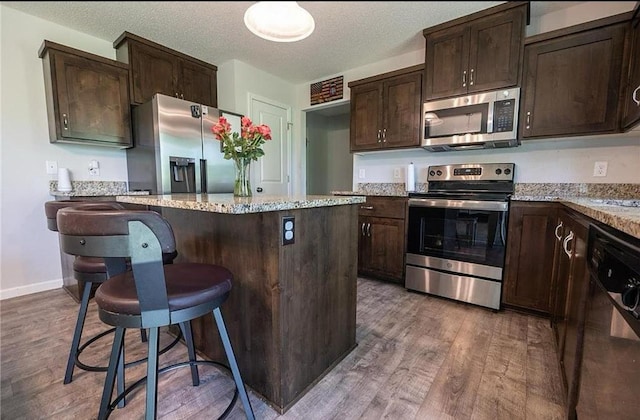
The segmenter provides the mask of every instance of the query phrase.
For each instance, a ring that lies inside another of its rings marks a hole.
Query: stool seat
[[[209,264],[187,263],[164,265],[164,272],[169,308],[172,312],[192,307],[222,298],[226,294],[231,290],[233,278],[232,273],[224,267]],[[112,277],[98,288],[95,295],[95,300],[98,306],[103,310],[116,313],[130,315],[141,315],[140,302],[137,295],[133,273],[129,272]]]

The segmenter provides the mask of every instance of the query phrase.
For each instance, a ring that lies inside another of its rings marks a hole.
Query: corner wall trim
[[[0,290],[0,300],[3,300],[11,298],[35,293],[60,288],[63,286],[63,281],[61,278],[59,279],[22,286],[20,286],[3,290]]]

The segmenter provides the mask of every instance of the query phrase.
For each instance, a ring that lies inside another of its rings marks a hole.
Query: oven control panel
[[[498,163],[496,164],[459,164],[430,166],[428,170],[428,181],[513,181],[514,177],[515,164],[511,163]]]

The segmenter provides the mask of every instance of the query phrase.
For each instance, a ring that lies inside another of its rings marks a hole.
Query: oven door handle
[[[478,210],[497,211],[508,211],[508,202],[496,201],[459,200],[437,199],[414,198],[410,198],[408,203],[410,207],[422,207],[445,208],[470,209]]]

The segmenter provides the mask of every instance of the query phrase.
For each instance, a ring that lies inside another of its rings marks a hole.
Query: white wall
[[[125,151],[92,146],[49,144],[42,63],[37,53],[44,39],[110,58],[115,58],[115,51],[110,43],[6,7],[0,6],[1,132],[0,144],[1,156],[0,180],[1,184],[0,213],[0,299],[61,286],[62,282],[58,246],[57,234],[47,230],[43,202],[54,199],[49,194],[49,180],[56,177],[45,173],[45,160],[56,160],[59,167],[70,168],[72,180],[89,180],[87,167],[91,159],[99,160],[101,175],[91,180],[127,181]]]

